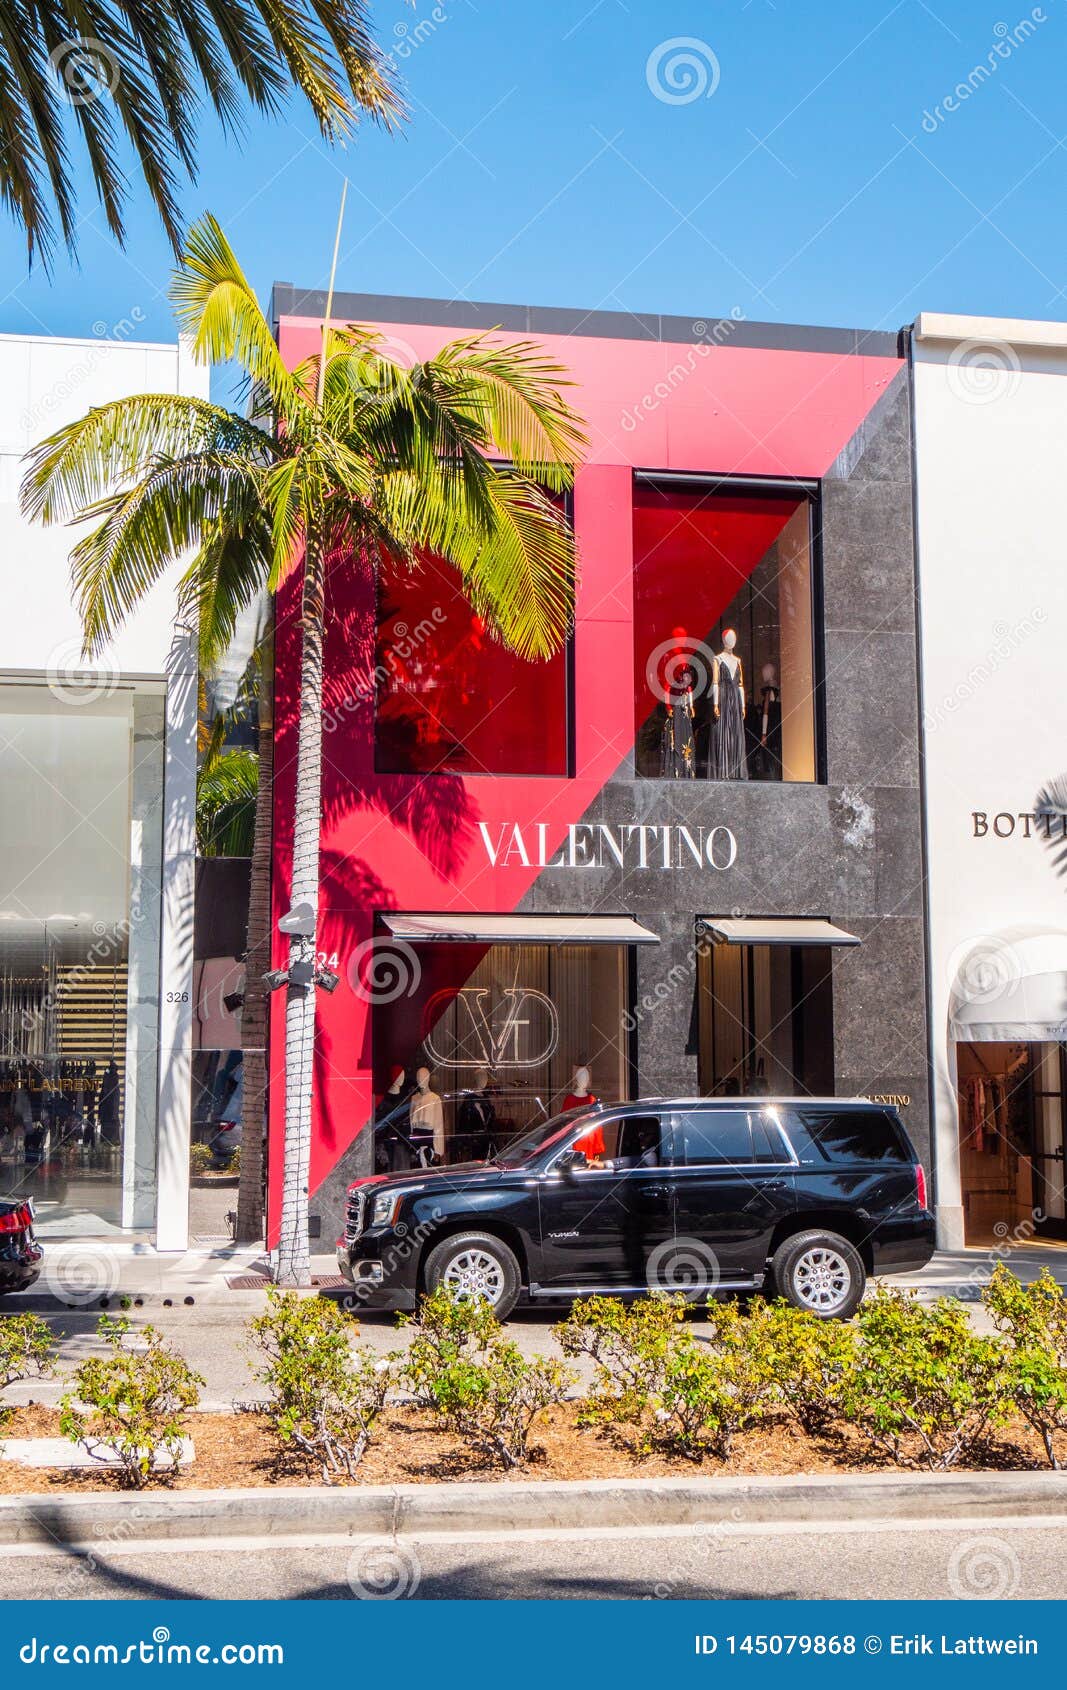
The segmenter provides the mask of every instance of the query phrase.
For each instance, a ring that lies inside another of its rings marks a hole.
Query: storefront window
[[[378,1156],[400,1166],[429,1144],[449,1163],[482,1158],[580,1098],[614,1103],[629,1096],[626,1032],[628,948],[620,944],[522,943],[481,944],[431,942],[409,946],[404,970],[417,981],[410,995],[373,1007],[373,1042]]]
[[[1021,1243],[1035,1234],[1067,1241],[1064,1178],[1067,1130],[1067,1048],[1059,1041],[959,1041],[956,1046],[959,1105],[960,1167],[966,1244],[991,1245],[1010,1237]]]
[[[57,699],[44,687],[0,687],[0,866],[0,1174],[4,1191],[33,1196],[42,1230],[99,1231],[141,1222],[135,1203],[142,1183],[154,1180],[154,1143],[136,1153],[130,1101],[139,1081],[146,1088],[154,1127],[154,1066],[158,1033],[143,1041],[129,1024],[128,995],[142,970],[137,931],[130,919],[132,698],[120,695],[79,704]]]
[[[380,579],[376,657],[376,769],[384,773],[453,772],[463,774],[566,775],[568,771],[568,698],[566,649],[543,662],[526,662],[490,636],[482,619],[473,611],[456,569],[434,558],[410,574],[394,571]]]
[[[794,492],[758,493],[717,485],[715,489],[639,482],[634,496],[634,663],[636,762],[638,775],[652,778],[815,782],[817,778],[811,524],[811,500]]]
[[[831,947],[818,945],[720,944],[701,941],[698,954],[699,1082],[703,1095],[750,1096],[834,1095]]]

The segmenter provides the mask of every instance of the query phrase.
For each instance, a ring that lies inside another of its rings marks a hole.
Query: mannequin
[[[462,1139],[461,1159],[486,1160],[491,1152],[491,1141],[496,1122],[495,1108],[489,1093],[489,1072],[482,1066],[475,1072],[472,1086],[461,1099],[457,1116],[457,1133]]]
[[[412,1159],[407,1136],[409,1129],[409,1111],[404,1106],[409,1090],[405,1068],[397,1065],[390,1070],[390,1084],[380,1099],[375,1110],[376,1137],[375,1148],[375,1164],[377,1172],[404,1171],[410,1168]]]
[[[736,652],[737,634],[731,627],[723,631],[722,648],[714,659],[712,681],[712,721],[709,751],[708,778],[722,780],[748,779],[745,745],[745,690],[742,661]]]
[[[673,646],[666,660],[663,673],[665,715],[661,744],[660,773],[663,778],[695,778],[694,691],[697,680],[696,672],[689,658],[687,632],[683,626],[672,629]]]
[[[434,1154],[438,1160],[443,1161],[445,1153],[444,1116],[441,1098],[430,1088],[430,1070],[423,1065],[416,1071],[416,1089],[412,1098],[410,1115],[412,1134],[431,1138]]]
[[[776,669],[774,663],[765,663],[762,667],[760,696],[754,712],[757,743],[757,767],[763,778],[781,779],[782,731],[782,709]]]
[[[572,1076],[571,1089],[562,1106],[564,1111],[582,1107],[592,1107],[600,1101],[591,1091],[591,1076],[589,1068],[583,1065],[576,1068]]]

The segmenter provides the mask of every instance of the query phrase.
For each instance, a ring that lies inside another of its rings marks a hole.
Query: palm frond
[[[204,95],[231,135],[238,133],[246,104],[276,117],[294,87],[306,100],[324,137],[341,137],[364,115],[389,127],[405,115],[390,63],[373,39],[364,0],[4,0],[0,8],[0,195],[25,233],[30,256],[53,254],[57,232],[73,251],[78,231],[76,174],[67,141],[79,136],[111,231],[120,242],[125,238],[129,184],[119,162],[121,147],[129,147],[174,250],[180,250],[182,222],[177,197],[183,174],[195,179],[198,135]]]
[[[257,753],[251,749],[239,748],[221,752],[203,763],[197,779],[196,817],[197,849],[202,856],[251,856],[259,769]]]
[[[155,457],[138,481],[86,508],[82,514],[87,522],[99,518],[97,525],[76,544],[71,553],[72,581],[81,617],[86,654],[91,656],[103,648],[160,577],[200,543],[203,527],[233,500],[234,491],[247,502],[258,482],[246,461],[232,454],[203,454],[176,460]]]
[[[232,412],[197,398],[166,393],[132,396],[98,407],[46,438],[28,453],[21,489],[21,509],[27,518],[48,524],[80,519],[89,507],[156,458],[182,458],[204,453],[241,456],[250,462],[276,455],[277,446],[269,434]]]
[[[559,492],[571,484],[574,464],[583,458],[589,442],[581,418],[564,400],[560,390],[574,385],[563,366],[545,356],[537,342],[523,341],[500,344],[486,333],[448,343],[427,366],[442,382],[454,407],[475,417],[484,428],[490,444],[526,474]]]
[[[180,324],[192,340],[195,355],[203,364],[237,359],[253,382],[267,388],[276,409],[286,416],[298,408],[298,389],[283,361],[256,296],[216,219],[207,214],[192,226],[170,292]]]

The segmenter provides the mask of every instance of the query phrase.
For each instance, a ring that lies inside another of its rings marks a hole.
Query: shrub
[[[332,1301],[269,1289],[267,1309],[250,1323],[251,1336],[264,1359],[255,1376],[270,1392],[268,1412],[280,1437],[320,1466],[325,1482],[340,1474],[352,1478],[369,1445],[377,1421],[385,1407],[394,1376],[391,1363],[364,1350],[354,1353],[348,1340],[356,1327],[348,1315]]]
[[[443,1285],[423,1300],[418,1316],[401,1321],[413,1329],[412,1341],[402,1368],[402,1378],[419,1406],[442,1416],[449,1427],[474,1447],[513,1469],[529,1460],[529,1437],[540,1412],[563,1400],[575,1379],[559,1361],[545,1357],[526,1358],[505,1334],[488,1304],[480,1298],[457,1298]]]
[[[842,1393],[842,1408],[873,1444],[902,1465],[946,1470],[973,1451],[984,1436],[1007,1418],[1009,1407],[1006,1395],[1006,1348],[1000,1340],[975,1334],[964,1306],[953,1299],[941,1299],[927,1307],[917,1301],[914,1294],[879,1287],[874,1296],[861,1305],[857,1318],[860,1340],[859,1356]]]
[[[1025,1285],[1000,1262],[981,1297],[998,1330],[1008,1340],[1007,1388],[1012,1404],[1042,1439],[1050,1466],[1057,1469],[1062,1467],[1055,1448],[1056,1435],[1067,1433],[1067,1297],[1045,1267],[1033,1284]]]
[[[97,1332],[109,1347],[107,1356],[86,1358],[76,1369],[70,1387],[60,1402],[61,1430],[72,1442],[82,1445],[94,1460],[117,1456],[121,1482],[128,1487],[143,1487],[161,1455],[169,1456],[172,1472],[182,1458],[183,1416],[197,1406],[203,1378],[165,1344],[160,1333],[149,1324],[135,1334],[145,1348],[129,1349],[132,1327],[128,1317],[101,1316]]]
[[[203,1175],[211,1170],[214,1165],[214,1158],[210,1147],[204,1143],[197,1142],[192,1144],[190,1148],[190,1170],[193,1176]]]
[[[627,1306],[611,1298],[593,1298],[576,1306],[570,1318],[556,1329],[565,1354],[588,1354],[597,1364],[596,1381],[585,1412],[587,1420],[634,1425],[644,1449],[660,1443],[694,1459],[708,1452],[725,1459],[735,1434],[761,1416],[775,1396],[774,1352],[762,1325],[744,1317],[735,1303],[710,1302],[706,1316],[711,1334],[699,1344],[684,1326],[685,1298],[644,1297]]]
[[[226,1171],[231,1175],[239,1175],[241,1166],[241,1148],[238,1144],[234,1149],[228,1161]]]
[[[776,1381],[778,1397],[808,1435],[822,1436],[842,1417],[845,1399],[853,1379],[859,1356],[858,1330],[850,1323],[822,1319],[781,1300],[770,1304],[753,1303],[750,1326],[761,1328],[762,1343],[770,1348],[767,1363]]]
[[[51,1331],[46,1322],[31,1312],[0,1319],[0,1391],[14,1383],[34,1376],[47,1377],[53,1373],[53,1341]],[[11,1413],[10,1405],[0,1405],[0,1426]]]

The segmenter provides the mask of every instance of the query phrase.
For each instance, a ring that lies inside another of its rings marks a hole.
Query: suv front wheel
[[[479,1232],[466,1232],[449,1237],[431,1251],[425,1264],[425,1284],[430,1293],[443,1284],[459,1299],[479,1297],[486,1301],[500,1320],[506,1319],[517,1303],[521,1288],[521,1273],[514,1252],[496,1236]]]
[[[824,1319],[849,1319],[862,1299],[866,1281],[864,1265],[854,1246],[841,1236],[828,1231],[810,1230],[790,1237],[781,1244],[772,1259],[771,1272],[777,1293],[795,1306]]]

